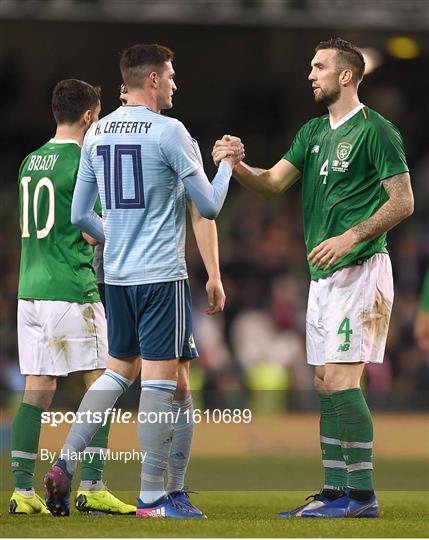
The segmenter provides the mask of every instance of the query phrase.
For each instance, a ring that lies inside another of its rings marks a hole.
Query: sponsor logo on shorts
[[[190,348],[193,349],[197,348],[196,347],[195,342],[193,336],[193,334],[192,333],[189,337],[188,343]]]

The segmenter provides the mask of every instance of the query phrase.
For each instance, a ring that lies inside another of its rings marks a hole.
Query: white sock
[[[35,495],[35,491],[34,488],[29,489],[25,489],[15,488],[15,492],[23,496],[27,497],[31,497]]]
[[[165,495],[164,484],[164,474],[167,467],[173,432],[172,404],[177,385],[176,381],[170,380],[150,380],[143,381],[139,408],[140,419],[146,418],[152,421],[138,423],[138,432],[141,449],[144,456],[141,469],[141,485],[140,498],[143,503],[150,504]]]
[[[79,486],[79,490],[90,491],[100,491],[104,489],[105,488],[104,484],[102,480],[82,480]]]
[[[92,385],[85,394],[79,407],[78,412],[84,413],[89,411],[102,413],[102,420],[99,422],[95,422],[85,414],[81,415],[79,423],[73,423],[72,427],[66,439],[63,447],[59,456],[65,461],[67,470],[70,474],[74,474],[77,464],[77,460],[73,458],[75,453],[83,451],[88,445],[93,436],[105,420],[105,413],[109,408],[113,408],[117,400],[128,388],[132,382],[111,370],[107,369]]]
[[[184,480],[189,461],[192,443],[194,429],[192,395],[186,399],[179,401],[173,401],[172,408],[174,421],[173,432],[173,436],[168,463],[168,478],[167,491],[170,492],[181,490],[184,486]]]

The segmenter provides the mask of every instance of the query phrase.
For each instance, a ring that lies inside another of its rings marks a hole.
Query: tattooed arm
[[[383,181],[382,184],[389,197],[388,201],[374,214],[368,219],[355,226],[351,229],[355,235],[356,243],[378,236],[389,230],[413,213],[414,207],[414,200],[410,182],[410,178],[409,173],[403,173],[389,178]]]
[[[313,266],[327,270],[340,258],[348,254],[355,245],[366,240],[379,236],[394,227],[404,219],[413,213],[414,207],[414,200],[410,182],[410,178],[409,173],[403,173],[391,177],[383,181],[382,185],[390,198],[368,219],[356,225],[341,235],[325,240],[312,250],[308,257]]]

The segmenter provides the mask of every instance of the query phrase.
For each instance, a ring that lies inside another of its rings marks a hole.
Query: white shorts
[[[40,375],[65,376],[72,372],[107,368],[107,326],[104,308],[101,302],[80,304],[63,301],[33,300],[20,300],[18,302],[18,343],[20,370],[23,375]]]
[[[388,255],[378,253],[361,264],[342,268],[326,278],[311,282],[308,301],[306,324],[307,362],[312,365],[324,365],[328,363],[349,363],[360,362],[383,363],[384,353],[394,294],[391,263]]]

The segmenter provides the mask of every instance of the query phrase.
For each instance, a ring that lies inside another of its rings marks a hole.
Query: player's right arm
[[[187,197],[194,202],[198,210],[203,217],[209,219],[215,219],[222,208],[228,190],[232,169],[244,156],[244,148],[239,138],[231,144],[231,152],[222,162],[212,182],[210,183],[203,169],[201,156],[197,143],[186,130],[182,123],[175,121],[165,127],[160,138],[160,154],[166,165],[172,168],[183,182]]]
[[[227,193],[232,172],[232,168],[239,159],[224,159],[221,163],[212,183],[210,183],[202,167],[182,179],[185,189],[187,197],[193,201],[201,214],[204,218],[212,220],[216,218],[224,203]]]
[[[291,187],[301,176],[301,171],[285,159],[282,159],[273,166],[267,170],[252,167],[242,162],[236,165],[233,170],[233,176],[245,187],[265,197],[269,198],[274,197],[279,195]]]
[[[283,158],[268,170],[249,166],[243,162],[238,163],[233,170],[233,176],[237,180],[245,187],[267,198],[276,197],[291,187],[301,176],[301,171],[289,161]],[[229,155],[232,150],[231,145],[237,138],[226,134],[221,140],[216,141],[212,154],[215,164],[225,157]]]

